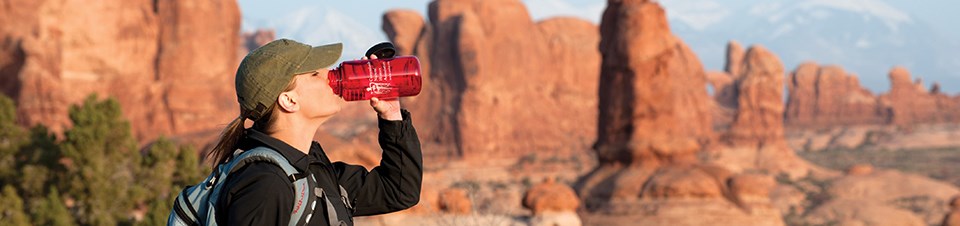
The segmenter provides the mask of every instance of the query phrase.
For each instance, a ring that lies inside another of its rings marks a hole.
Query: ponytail
[[[217,165],[227,160],[237,148],[238,143],[243,137],[245,132],[244,125],[245,118],[243,114],[235,119],[223,130],[217,143],[213,150],[208,154],[207,158],[213,157],[213,165],[215,171]]]
[[[244,123],[249,113],[241,109],[241,114],[235,119],[223,130],[217,143],[213,150],[208,154],[207,158],[214,157],[213,167],[215,171],[217,166],[231,157],[235,150],[237,150],[239,141],[244,138],[245,132]],[[273,125],[277,122],[276,112],[278,107],[275,102],[258,118],[254,120],[254,124],[251,128],[255,130],[269,134],[273,134],[274,130]],[[292,79],[282,92],[292,91],[296,86],[296,79]]]

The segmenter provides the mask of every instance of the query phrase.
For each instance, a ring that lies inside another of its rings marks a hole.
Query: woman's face
[[[322,118],[331,116],[340,111],[343,100],[337,95],[332,90],[327,79],[328,69],[319,69],[311,73],[300,74],[295,76],[296,82],[296,86],[292,91],[297,93],[300,99],[301,110],[307,118]]]

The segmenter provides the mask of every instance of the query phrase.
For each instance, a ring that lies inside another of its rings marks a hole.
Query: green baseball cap
[[[279,39],[266,44],[252,51],[244,57],[236,73],[236,90],[241,109],[241,116],[255,120],[264,115],[269,107],[273,105],[283,90],[297,74],[302,74],[331,66],[339,60],[342,50],[342,43],[337,43],[315,47],[287,39]]]

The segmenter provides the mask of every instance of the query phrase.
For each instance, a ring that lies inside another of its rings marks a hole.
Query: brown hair
[[[246,120],[248,112],[241,110],[241,114],[227,125],[225,129],[221,132],[220,137],[215,147],[208,153],[207,158],[214,157],[212,164],[215,171],[217,166],[232,157],[234,151],[238,148],[239,142],[245,135],[244,123]],[[274,125],[277,119],[276,111],[278,111],[277,103],[275,102],[260,118],[255,120],[252,129],[268,134],[274,133]],[[297,86],[295,77],[282,92],[287,92],[292,90]]]

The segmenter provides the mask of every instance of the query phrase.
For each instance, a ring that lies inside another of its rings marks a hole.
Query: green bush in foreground
[[[7,97],[0,95],[0,184],[4,184],[0,200],[0,225],[163,225],[169,212],[172,198],[186,185],[196,183],[204,173],[195,150],[162,137],[140,150],[132,135],[130,123],[123,119],[120,104],[112,99],[101,100],[95,95],[88,96],[82,104],[73,106],[68,110],[73,127],[65,131],[61,140],[51,134],[43,125],[26,130],[17,124],[15,103]]]

